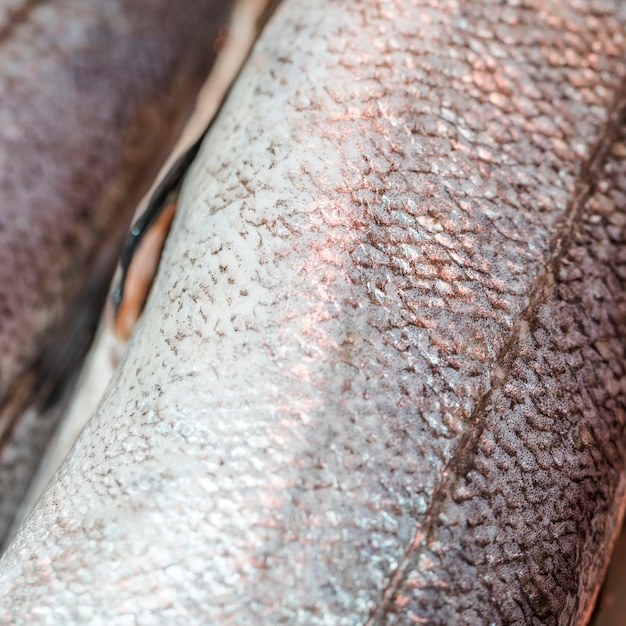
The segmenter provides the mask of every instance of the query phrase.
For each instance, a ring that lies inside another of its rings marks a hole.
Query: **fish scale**
[[[59,416],[41,414],[61,395],[65,384],[72,380],[98,318],[126,229],[135,207],[168,152],[215,56],[212,43],[231,3],[211,1],[190,2],[185,10],[154,0],[127,3],[62,0],[58,2],[15,2],[3,4],[0,37],[0,194],[3,206],[0,216],[0,441],[0,536],[6,529]]]
[[[145,316],[97,413],[0,563],[0,586],[10,619],[30,623],[62,609],[67,621],[132,619],[224,624],[576,624],[587,620],[622,511],[624,464],[621,315],[621,164],[610,155],[621,140],[626,16],[621,2],[547,3],[356,1],[311,3],[285,0],[265,30],[191,168]],[[85,571],[99,582],[77,598],[72,585]]]

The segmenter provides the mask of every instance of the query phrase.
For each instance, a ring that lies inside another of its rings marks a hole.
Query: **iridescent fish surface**
[[[407,0],[361,2],[286,0],[272,18],[191,168],[147,310],[100,408],[0,562],[0,618],[9,623],[43,624],[61,614],[65,623],[312,624],[582,624],[588,619],[622,513],[625,461],[624,283],[626,276],[625,6],[616,0],[588,3]]]

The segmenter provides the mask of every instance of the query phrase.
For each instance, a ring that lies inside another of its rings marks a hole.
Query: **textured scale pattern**
[[[556,267],[557,273],[538,290],[535,303],[522,326],[508,375],[489,397],[478,424],[453,471],[454,478],[429,511],[428,537],[411,556],[406,579],[393,599],[400,620],[438,624],[462,623],[557,624],[566,607],[573,612],[585,606],[603,568],[605,555],[597,553],[598,546],[618,525],[616,504],[624,495],[626,377],[624,369],[625,292],[626,154],[623,134],[599,177],[596,193],[586,202],[579,221],[573,226],[567,251]],[[439,590],[446,588],[445,603]]]
[[[42,623],[55,614],[66,623],[169,623],[353,625],[368,624],[562,624],[579,622],[588,612],[619,514],[624,472],[620,252],[622,201],[620,169],[617,113],[622,103],[626,13],[620,2],[550,3],[352,1],[311,3],[286,0],[269,25],[198,159],[188,182],[145,318],[100,409],[0,564],[0,592],[7,620]]]
[[[103,1],[99,0],[11,1],[0,2],[0,293],[0,543],[1,543],[57,421],[51,412],[44,413],[38,402],[45,382],[75,374],[64,370],[66,356],[73,350],[80,354],[87,339],[79,333],[64,347],[58,336],[93,308],[97,310],[109,282],[133,211],[167,153],[213,60],[213,41],[230,2],[226,0],[194,0],[176,6],[164,0]]]
[[[4,401],[12,384],[33,362],[94,260],[94,250],[114,227],[115,219],[129,221],[136,203],[167,150],[213,58],[211,28],[215,33],[227,2],[196,1],[184,10],[171,11],[167,3],[151,0],[130,3],[70,0],[34,2],[6,2],[0,9],[0,187],[4,207],[0,215],[0,402]],[[182,35],[188,37],[183,48],[180,43]]]

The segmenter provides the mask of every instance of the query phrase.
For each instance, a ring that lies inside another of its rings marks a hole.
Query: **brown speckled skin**
[[[31,2],[0,2],[0,539],[5,532],[55,422],[52,414],[24,413],[25,405],[41,392],[40,380],[72,373],[59,371],[68,351],[81,352],[82,335],[70,336],[71,346],[62,346],[58,339],[59,323],[71,324],[91,306],[90,299],[108,283],[133,210],[171,147],[215,56],[213,46],[217,30],[227,17],[230,0],[190,0],[176,3],[165,0],[62,0]],[[67,311],[79,293],[83,294],[71,323]]]
[[[112,387],[55,479],[0,562],[0,617],[6,623],[129,623],[358,625],[363,624],[579,624],[585,621],[604,566],[624,493],[624,260],[626,177],[622,124],[626,10],[620,1],[573,2],[323,1],[287,0],[267,29],[193,169],[144,319]]]

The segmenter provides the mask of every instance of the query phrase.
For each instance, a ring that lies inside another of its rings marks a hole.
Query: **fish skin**
[[[148,0],[132,3],[91,1],[87,2],[25,2],[18,21],[5,25],[0,37],[1,88],[0,185],[4,206],[0,220],[0,325],[0,401],[5,398],[11,384],[32,362],[42,338],[50,329],[50,318],[58,317],[70,295],[74,294],[94,251],[94,243],[103,237],[118,212],[129,210],[146,180],[163,157],[213,59],[211,28],[215,33],[228,2],[189,2],[189,10],[172,10],[170,3]],[[180,45],[183,32],[187,37],[186,46]]]
[[[267,29],[192,169],[146,312],[103,404],[0,562],[0,619],[7,623],[44,624],[61,615],[64,624],[131,619],[202,624],[578,624],[586,621],[617,525],[624,493],[624,190],[624,8],[619,2],[498,4],[489,2],[307,2],[286,0]]]
[[[134,210],[171,148],[215,57],[213,42],[232,5],[228,0],[192,0],[176,4],[162,0],[115,1],[85,0],[7,2],[0,10],[0,194],[3,204],[0,220],[0,538],[5,531],[57,419],[53,414],[42,417],[74,371],[94,322],[86,319],[85,328],[68,337],[66,332],[80,316],[96,318]]]

